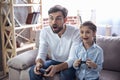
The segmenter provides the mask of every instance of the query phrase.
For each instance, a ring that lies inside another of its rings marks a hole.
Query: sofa
[[[102,48],[104,52],[104,57],[103,70],[101,72],[100,76],[100,80],[120,80],[120,57],[119,59],[120,53],[120,36],[114,37],[99,36],[97,38],[97,44],[102,47]]]
[[[120,55],[120,37],[114,37],[110,36],[112,37],[102,36],[97,36],[96,43],[103,48],[104,54],[104,58],[103,69],[100,74],[100,80],[120,80],[120,57],[119,59]],[[7,64],[9,68],[9,80],[29,80],[29,76],[28,72],[31,66],[35,64],[35,59],[37,55],[38,51],[39,35],[40,31],[37,31],[36,36],[36,49],[32,50],[26,51],[14,57],[9,60],[8,60]],[[49,78],[49,80],[59,80],[59,74],[56,74],[53,78]]]

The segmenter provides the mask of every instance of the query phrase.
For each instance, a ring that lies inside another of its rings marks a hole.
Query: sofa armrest
[[[35,64],[35,60],[38,52],[38,49],[34,49],[36,50],[30,50],[22,53],[14,57],[9,60],[8,59],[7,65],[8,63],[8,67],[14,68],[19,70],[28,68],[29,67],[34,64]]]

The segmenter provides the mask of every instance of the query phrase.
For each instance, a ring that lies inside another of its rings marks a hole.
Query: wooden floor
[[[6,75],[0,76],[0,80],[8,80],[8,74]]]

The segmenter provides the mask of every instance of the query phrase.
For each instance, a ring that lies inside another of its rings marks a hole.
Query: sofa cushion
[[[109,37],[101,36],[97,36],[97,44],[102,47],[102,48],[104,52],[104,60],[103,69],[109,70],[120,71],[120,37]]]
[[[120,72],[111,71],[107,70],[103,70],[101,71],[100,80],[120,80]]]
[[[30,50],[20,54],[19,55],[14,57],[9,60],[8,59],[7,65],[8,63],[8,67],[11,67],[19,70],[28,68],[29,67],[34,64],[35,64],[35,60],[38,52],[38,49],[34,49],[36,50]]]

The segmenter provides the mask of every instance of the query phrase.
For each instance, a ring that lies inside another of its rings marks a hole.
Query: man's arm
[[[67,62],[63,62],[63,63],[56,65],[55,66],[57,70],[55,71],[58,72],[64,70],[68,68],[68,66]]]
[[[39,45],[38,54],[36,58],[36,62],[39,62],[43,64],[43,63],[46,59],[46,58],[48,51],[48,45],[46,39],[46,33],[44,28],[43,28],[40,33],[39,40]]]
[[[68,66],[68,68],[72,67],[73,63],[75,59],[74,60],[75,56],[76,50],[80,43],[81,42],[79,29],[76,29],[73,34],[72,39],[72,44],[70,50],[68,59],[64,62],[67,62]]]
[[[45,40],[46,40],[45,37],[46,37],[45,32],[45,31],[46,30],[42,29],[39,36],[39,45],[38,54],[35,61],[36,64],[34,68],[34,72],[37,74],[40,74],[39,70],[40,70],[41,67],[42,69],[45,59],[46,59],[47,51],[47,44]]]

